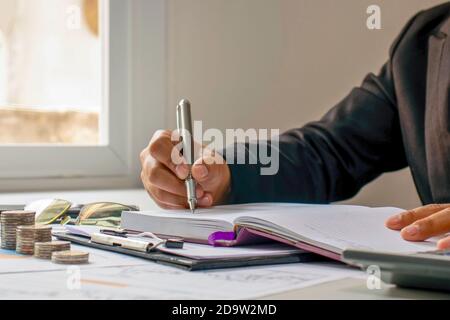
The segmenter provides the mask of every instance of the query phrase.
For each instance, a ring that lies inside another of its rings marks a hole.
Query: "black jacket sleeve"
[[[237,155],[224,154],[227,160],[235,163],[230,165],[232,183],[228,203],[275,202],[327,203],[344,200],[353,196],[366,184],[385,172],[398,170],[407,166],[407,162],[403,145],[391,66],[391,61],[398,43],[412,21],[411,20],[391,49],[390,61],[384,66],[378,75],[370,74],[366,77],[361,86],[352,90],[350,94],[332,109],[319,121],[310,123],[302,128],[289,131],[279,136],[279,148],[272,152],[279,152],[279,172],[274,175],[261,175],[261,164],[236,164]],[[260,158],[252,150],[249,144],[245,144],[246,158]]]

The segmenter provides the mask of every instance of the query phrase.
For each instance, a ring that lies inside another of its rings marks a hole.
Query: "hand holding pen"
[[[229,191],[231,178],[229,167],[224,161],[218,153],[211,153],[207,152],[197,155],[196,160],[192,166],[186,164],[176,165],[172,159],[172,151],[179,142],[172,140],[172,131],[168,130],[162,130],[155,133],[149,144],[141,153],[140,157],[142,169],[141,175],[141,179],[145,188],[149,194],[161,208],[168,209],[182,209],[189,208],[188,201],[186,183],[185,183],[190,173],[196,184],[196,189],[197,207],[202,208],[206,208],[223,203]],[[203,148],[199,147],[195,149],[201,152]],[[216,161],[218,157],[223,161]]]

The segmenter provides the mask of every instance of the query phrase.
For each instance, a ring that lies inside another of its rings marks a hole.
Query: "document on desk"
[[[359,206],[339,205],[308,205],[286,204],[251,204],[217,207],[210,210],[199,210],[198,214],[193,215],[182,212],[155,211],[147,212],[124,212],[122,216],[122,226],[127,229],[141,231],[149,231],[169,236],[179,236],[201,242],[208,242],[213,245],[223,244],[238,245],[245,243],[244,238],[248,240],[248,236],[240,237],[241,232],[255,234],[291,244],[303,249],[338,259],[343,250],[350,248],[354,248],[403,253],[429,250],[435,247],[436,239],[423,242],[408,242],[403,240],[398,232],[387,229],[384,224],[385,220],[392,215],[403,211],[403,209],[386,207],[382,208],[371,208]]]
[[[83,269],[77,274],[81,277],[79,285],[75,290],[68,285],[69,279],[78,271],[74,268],[62,271],[39,273],[32,273],[0,275],[0,290],[3,299],[84,299],[88,300],[103,299],[114,300],[121,299],[130,300],[153,299],[193,300],[198,299],[251,299],[264,297],[282,292],[304,288],[323,283],[350,277],[360,277],[365,274],[358,270],[349,268],[339,264],[327,263],[310,263],[274,266],[254,267],[198,272],[194,273],[156,264],[148,264],[144,266],[128,266],[109,268],[98,268]]]
[[[14,251],[0,249],[0,275],[5,274],[29,272],[38,272],[51,271],[66,270],[67,266],[55,264],[48,260],[38,259],[32,256],[27,256],[18,254]],[[96,268],[111,267],[144,265],[149,263],[138,258],[106,252],[101,250],[73,245],[73,249],[89,252],[90,256],[90,264],[80,266],[83,269]]]
[[[157,250],[162,252],[193,259],[213,259],[240,258],[271,257],[276,257],[299,254],[305,251],[280,243],[272,243],[258,244],[246,246],[234,247],[214,247],[207,245],[191,243],[185,242],[182,249],[175,249],[167,248],[164,246],[159,246]],[[99,233],[101,228],[94,226],[66,226],[65,230],[71,234],[89,238],[95,233]],[[129,239],[134,239],[138,241],[148,241],[148,238],[142,237],[137,237],[129,236]]]

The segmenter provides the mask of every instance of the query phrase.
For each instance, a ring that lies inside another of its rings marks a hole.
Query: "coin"
[[[32,255],[34,252],[34,238],[35,234],[34,229],[30,228],[27,227],[29,226],[20,226],[18,227],[16,233],[17,231],[16,251],[19,253],[27,255]]]
[[[52,235],[51,237],[51,232],[52,228],[49,226],[44,226],[32,225],[28,226],[17,226],[17,235],[16,252],[27,255],[34,255],[34,250],[35,242],[47,242],[51,241]]]
[[[0,215],[1,229],[1,248],[8,250],[15,250],[17,242],[17,226],[23,226],[34,225],[35,221],[35,212],[31,211],[5,211]]]
[[[50,242],[36,242],[34,248],[34,256],[37,258],[50,260],[53,252],[64,251],[66,251],[70,250],[70,242],[64,241],[54,241]]]
[[[52,227],[50,226],[35,225],[35,242],[51,242],[52,238]]]
[[[85,264],[89,262],[89,253],[80,251],[61,251],[59,252],[54,252],[52,255],[52,262],[60,264]]]

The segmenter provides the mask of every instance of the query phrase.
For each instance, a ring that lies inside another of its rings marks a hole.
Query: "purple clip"
[[[226,246],[226,242],[232,244],[236,238],[236,236],[234,232],[216,232],[211,234],[208,238],[208,243],[213,246]]]
[[[216,232],[211,234],[208,239],[208,243],[213,246],[218,247],[228,247],[240,245],[245,245],[265,243],[271,241],[265,237],[257,235],[244,228],[239,228],[236,233],[234,232]]]

